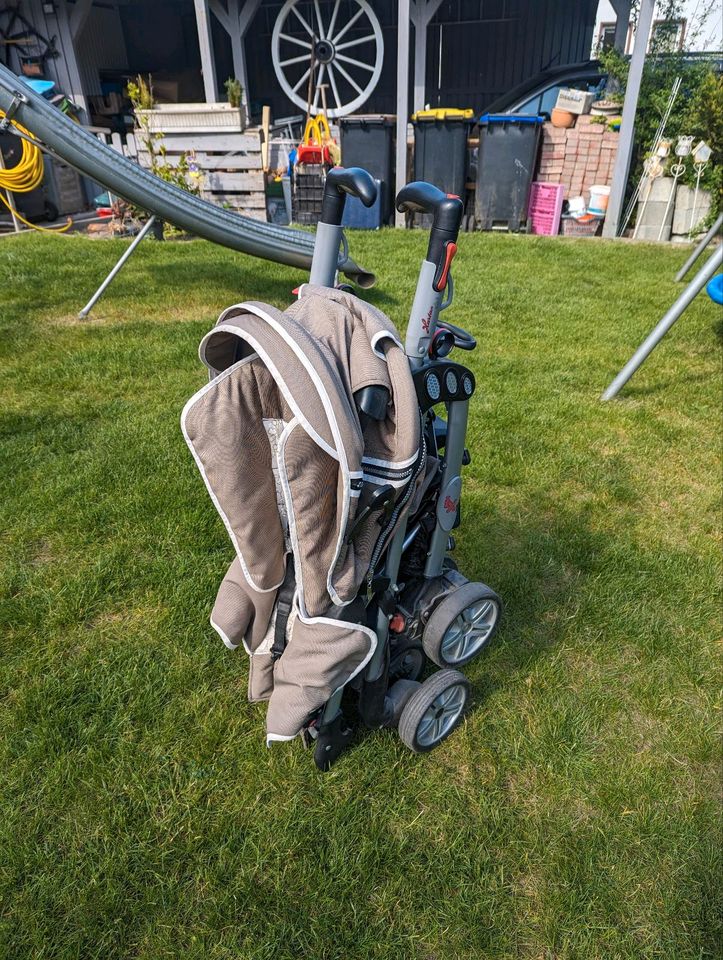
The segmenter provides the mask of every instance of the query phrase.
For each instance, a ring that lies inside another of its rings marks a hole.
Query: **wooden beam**
[[[241,38],[245,37],[250,25],[260,6],[262,0],[246,0],[241,10],[238,19]],[[236,5],[238,5],[239,0],[235,0]]]
[[[69,15],[70,23],[70,30],[74,40],[78,38],[86,22],[93,4],[93,0],[76,0]]]
[[[621,53],[625,53],[629,28],[632,4],[632,0],[611,0],[611,4],[616,14],[616,21],[614,37],[614,48]]]
[[[635,121],[642,76],[655,7],[655,0],[641,0],[634,46],[629,69],[619,137],[618,148],[614,166],[607,212],[603,227],[603,237],[616,238],[623,207],[632,152]]]
[[[229,17],[229,14],[223,7],[220,0],[209,0],[209,8],[210,10],[218,20],[226,32],[231,36],[232,30],[232,23]]]
[[[410,5],[410,0],[398,0],[397,53],[397,87],[396,154],[396,194],[405,185],[407,173],[407,139],[409,92]],[[404,226],[405,215],[395,212],[395,226]]]
[[[212,103],[219,101],[211,28],[208,0],[194,0],[196,18],[202,69],[204,88],[206,102]]]

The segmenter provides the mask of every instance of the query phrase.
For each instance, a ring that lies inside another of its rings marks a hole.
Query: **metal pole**
[[[633,145],[634,127],[642,76],[655,5],[655,0],[641,0],[638,23],[635,38],[635,42],[630,64],[623,109],[618,148],[613,173],[608,209],[603,228],[603,237],[616,238],[623,206]]]
[[[133,253],[143,239],[152,228],[156,220],[155,215],[150,217],[146,223],[136,236],[105,279],[85,306],[79,313],[79,318],[86,318],[94,306]]]
[[[655,347],[678,319],[723,263],[723,246],[719,246],[705,265],[685,289],[619,373],[603,393],[601,398],[604,402],[614,397],[643,363]]]
[[[688,259],[679,271],[675,278],[675,282],[680,282],[687,274],[704,250],[712,240],[719,232],[723,226],[723,214],[721,214],[705,236],[696,247]]]
[[[396,195],[406,183],[407,169],[407,136],[409,95],[410,4],[410,0],[398,0],[397,69],[396,79],[397,87],[396,154]],[[395,225],[399,227],[405,224],[405,215],[395,211]]]

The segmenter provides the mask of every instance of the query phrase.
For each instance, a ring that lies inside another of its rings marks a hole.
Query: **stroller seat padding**
[[[365,484],[391,485],[400,513],[421,459],[419,411],[409,366],[396,330],[380,311],[344,292],[306,285],[294,305],[283,313],[268,304],[246,303],[229,308],[202,341],[199,353],[214,378],[188,401],[182,415],[183,433],[236,551],[219,591],[210,622],[229,648],[243,645],[250,657],[249,698],[268,699],[267,741],[289,739],[297,735],[334,691],[349,681],[370,659],[377,637],[366,625],[339,620],[339,609],[356,599],[379,540],[391,532],[380,525],[381,511],[371,514],[351,541],[347,539]],[[293,613],[286,624],[286,646],[278,660],[272,655],[277,599],[290,552],[294,558],[295,586]],[[384,419],[360,424],[353,393],[368,384],[385,386],[390,397]]]

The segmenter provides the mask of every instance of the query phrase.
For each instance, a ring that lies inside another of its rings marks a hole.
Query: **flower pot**
[[[614,101],[606,100],[599,100],[592,104],[591,111],[591,115],[600,116],[614,116],[619,115],[621,109],[620,104]]]
[[[573,126],[575,122],[575,115],[568,111],[558,108],[553,108],[551,115],[551,121],[554,126],[560,128],[569,128]]]
[[[148,110],[137,110],[136,114],[140,126],[142,120],[146,120],[148,132],[165,134],[180,133],[237,133],[243,131],[246,125],[246,115],[244,106],[235,108],[226,103],[181,103],[177,104],[160,104]]]

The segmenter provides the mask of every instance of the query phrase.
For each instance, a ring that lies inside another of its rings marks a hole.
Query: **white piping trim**
[[[334,459],[338,459],[337,453],[312,427],[294,400],[277,368],[265,350],[260,346],[253,336],[241,328],[225,324],[224,329],[232,331],[253,346],[262,362],[268,367],[281,391],[296,417],[304,426],[305,430],[320,447]],[[204,337],[204,341],[219,331],[214,329]]]
[[[419,457],[418,452],[405,460],[401,461],[389,461],[366,456],[362,457],[362,464],[365,465],[384,467],[391,469],[403,469],[415,464]]]
[[[387,362],[386,356],[383,352],[376,349],[377,343],[384,339],[389,339],[399,347],[403,349],[402,342],[389,331],[382,330],[373,335],[370,342],[371,348],[375,355],[386,362]]]
[[[222,508],[211,486],[203,464],[195,449],[187,431],[186,418],[191,409],[211,388],[215,386],[241,366],[249,362],[253,357],[243,358],[228,368],[194,394],[186,403],[181,414],[181,430],[203,479],[210,497],[225,526],[236,551],[245,579],[254,590],[260,593],[274,592],[279,588],[284,579],[276,585],[265,589],[258,586],[251,576],[246,564],[236,537],[229,520]]]
[[[306,624],[329,624],[341,627],[347,630],[352,629],[356,629],[367,635],[370,641],[370,648],[367,654],[358,666],[341,685],[334,690],[330,696],[331,697],[355,678],[364,667],[368,664],[376,649],[378,640],[376,632],[370,628],[358,623],[340,620],[324,617],[304,617],[299,610],[299,619]]]
[[[234,644],[220,626],[214,621],[213,616],[209,618],[212,627],[218,634],[227,648],[231,650],[236,650],[241,644]],[[250,652],[244,641],[243,645],[249,655]]]
[[[389,485],[396,489],[407,485],[410,481],[410,477],[399,479],[392,479],[365,473],[363,481],[381,486]]]
[[[266,739],[266,743],[267,749],[270,748],[272,742],[287,742],[296,739],[299,735],[301,731],[298,733],[290,736],[270,733],[267,733]]]
[[[288,333],[280,323],[260,308],[252,304],[245,303],[240,306],[245,310],[266,321],[294,351],[314,383],[322,402],[337,449],[337,459],[341,467],[343,482],[343,494],[342,513],[337,542],[332,562],[327,573],[327,590],[333,602],[338,605],[343,606],[352,601],[343,601],[338,595],[331,581],[332,574],[341,552],[348,520],[350,504],[350,484],[349,467],[340,431],[331,400],[317,372],[299,345]],[[300,417],[303,425],[305,419]]]

